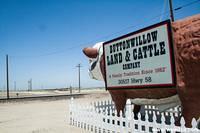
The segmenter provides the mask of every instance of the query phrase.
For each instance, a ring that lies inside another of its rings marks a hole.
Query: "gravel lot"
[[[31,101],[11,102],[0,103],[0,133],[81,133],[84,131],[77,128],[69,125],[69,108],[68,108],[70,100],[69,99],[66,99],[62,100],[35,100]],[[99,91],[95,92],[91,92],[86,95],[83,97],[75,99],[77,103],[78,102],[85,103],[92,101],[97,100],[107,99],[110,98],[108,92],[104,91]]]

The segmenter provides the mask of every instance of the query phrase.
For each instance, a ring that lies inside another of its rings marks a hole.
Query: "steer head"
[[[104,80],[104,72],[103,65],[104,67],[103,51],[103,42],[99,42],[101,43],[97,43],[92,47],[88,47],[83,49],[83,53],[89,58],[89,63],[90,65],[89,70],[89,74],[91,78],[98,80]]]

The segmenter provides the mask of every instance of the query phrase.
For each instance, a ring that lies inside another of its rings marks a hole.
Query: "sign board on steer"
[[[105,74],[105,83],[107,89],[129,89],[150,88],[164,87],[164,88],[176,86],[175,69],[174,56],[173,51],[172,40],[171,25],[169,20],[162,22],[148,27],[128,34],[106,42],[103,45],[104,52]]]

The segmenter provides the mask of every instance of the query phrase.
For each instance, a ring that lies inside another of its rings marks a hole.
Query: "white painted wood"
[[[179,107],[173,108],[164,112],[159,112],[156,106],[146,105],[145,104],[143,114],[141,113],[138,114],[138,119],[134,119],[134,113],[132,112],[133,108],[131,105],[129,100],[127,100],[127,104],[126,106],[125,113],[124,114],[121,110],[120,115],[120,117],[117,116],[117,112],[112,101],[107,101],[109,100],[99,102],[99,101],[91,103],[92,104],[81,105],[77,103],[76,102],[72,97],[69,106],[69,115],[70,120],[69,124],[73,126],[79,127],[88,132],[99,133],[144,133],[153,132],[158,133],[156,132],[161,131],[161,133],[166,133],[166,131],[170,131],[172,133],[179,132],[183,132],[200,133],[200,130],[196,128],[197,126],[197,120],[193,118],[191,123],[192,127],[193,128],[189,128],[185,127],[185,121],[183,117],[182,117],[180,122],[181,126],[176,126],[175,123],[175,118],[181,114],[181,108]]]

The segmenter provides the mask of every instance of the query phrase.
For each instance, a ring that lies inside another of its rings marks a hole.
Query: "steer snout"
[[[102,46],[103,44],[102,42],[100,43],[95,44],[93,47],[87,47],[83,49],[83,53],[89,58],[89,74],[91,78],[98,80],[103,80],[103,77],[101,71],[101,58],[103,54],[103,50]]]
[[[89,58],[96,58],[98,54],[98,50],[95,48],[87,47],[83,49],[83,53]]]

